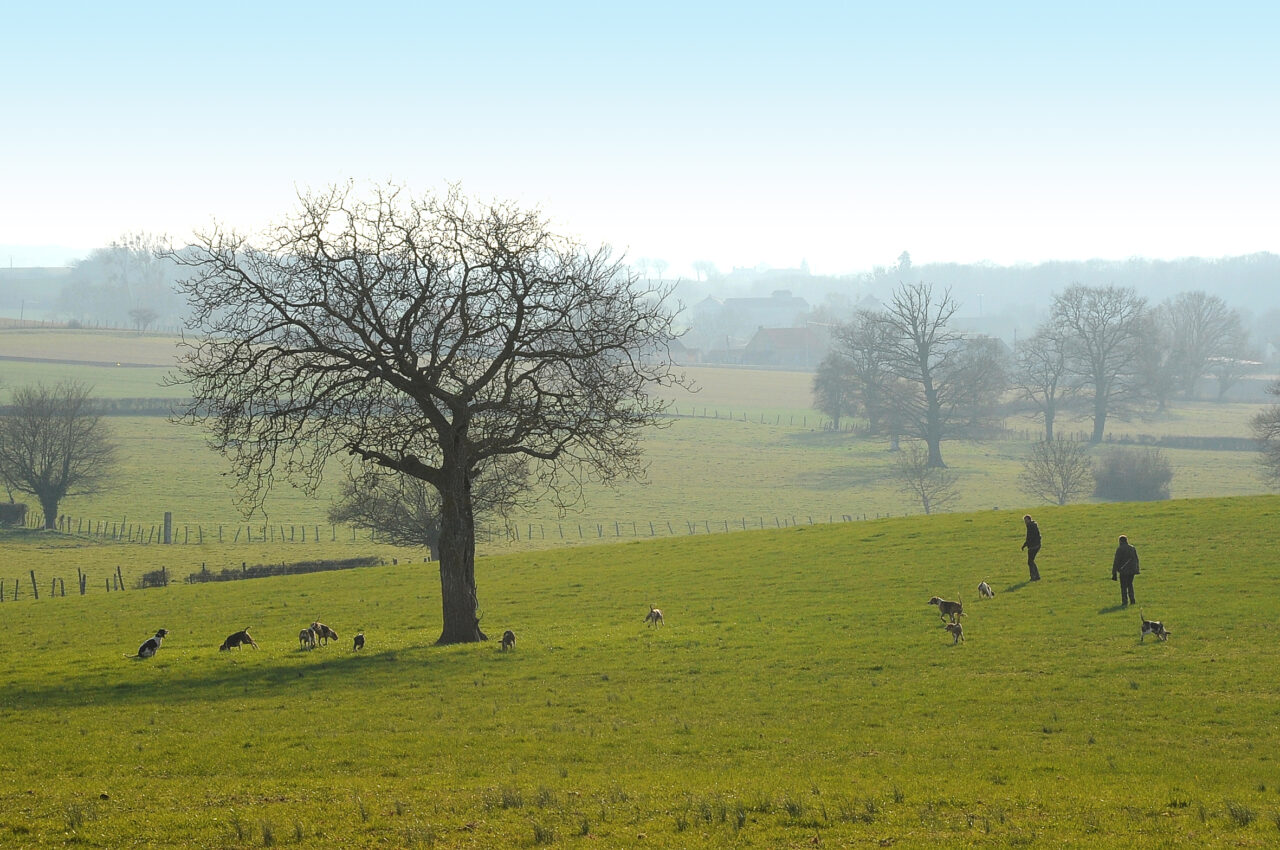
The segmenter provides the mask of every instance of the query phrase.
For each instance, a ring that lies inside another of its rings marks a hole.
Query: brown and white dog
[[[232,634],[226,638],[219,648],[220,651],[227,651],[234,647],[239,648],[246,644],[250,645],[256,650],[258,646],[245,629]]]
[[[963,616],[962,603],[958,601],[952,601],[944,600],[939,597],[934,596],[929,600],[928,604],[937,605],[939,609],[941,618],[945,621],[949,618],[951,623],[959,623],[959,617]]]
[[[948,623],[944,625],[945,630],[953,634],[953,645],[964,640],[963,627],[958,621],[954,623]]]
[[[978,591],[980,598],[989,599],[993,599],[995,594],[991,586],[985,581],[981,581],[978,587]]]
[[[302,629],[299,633],[299,640],[300,650],[307,650],[314,649],[316,645],[316,636],[314,631],[310,627]]]
[[[1140,613],[1142,621],[1140,643],[1145,641],[1145,637],[1149,634],[1153,635],[1162,641],[1166,641],[1171,633],[1166,629],[1161,621],[1152,621],[1148,620]]]
[[[502,636],[501,643],[501,649],[505,651],[513,648],[516,641],[516,636],[512,630],[505,630]]]
[[[646,615],[645,620],[648,625],[661,626],[664,624],[664,618],[661,610],[651,605],[650,612]]]
[[[313,622],[310,627],[315,634],[317,639],[326,644],[330,640],[338,640],[338,633],[323,623],[317,622]]]

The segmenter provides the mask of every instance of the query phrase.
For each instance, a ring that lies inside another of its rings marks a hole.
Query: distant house
[[[752,365],[806,369],[815,367],[827,353],[828,346],[825,334],[813,327],[801,327],[771,328],[760,327],[741,353],[741,362],[745,365]]]

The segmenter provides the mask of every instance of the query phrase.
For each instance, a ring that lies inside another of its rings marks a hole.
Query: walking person
[[[1130,545],[1125,535],[1119,535],[1118,545],[1113,561],[1112,580],[1119,579],[1120,583],[1122,608],[1135,603],[1133,584],[1134,578],[1140,571],[1138,554],[1135,547]]]
[[[1027,560],[1031,582],[1040,580],[1040,575],[1035,561],[1037,553],[1041,550],[1041,533],[1037,522],[1029,515],[1024,515],[1024,521],[1026,528],[1026,537],[1021,548],[1027,551]]]

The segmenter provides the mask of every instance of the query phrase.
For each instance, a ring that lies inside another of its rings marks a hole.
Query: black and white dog
[[[989,599],[993,599],[995,594],[991,586],[985,581],[981,581],[978,587],[978,591],[980,598]]]
[[[1166,641],[1171,633],[1166,629],[1161,621],[1152,621],[1148,620],[1140,613],[1142,621],[1140,643],[1145,642],[1145,637],[1149,634],[1153,635],[1162,641]]]
[[[353,651],[359,651],[363,649],[365,645],[365,638],[362,631],[354,635],[353,644]]]
[[[516,637],[512,630],[505,630],[501,640],[501,649],[504,651],[514,648]]]
[[[163,640],[168,634],[167,629],[161,629],[156,632],[154,636],[148,639],[141,644],[135,656],[124,656],[127,658],[131,657],[136,658],[150,658],[154,656],[160,647]]]

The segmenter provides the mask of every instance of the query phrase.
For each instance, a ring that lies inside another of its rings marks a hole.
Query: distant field
[[[412,562],[324,574],[13,601],[0,603],[0,846],[161,847],[877,847],[1270,847],[1280,841],[1280,707],[1273,677],[1280,664],[1279,572],[1267,545],[1280,517],[1280,497],[1043,508],[1042,582],[1026,584],[1019,510],[981,511],[481,558],[476,572],[486,631],[515,630],[514,651],[487,644],[435,649],[440,607],[435,565]],[[1137,612],[1118,608],[1108,570],[1116,534],[1124,531],[1143,554],[1136,590],[1141,609],[1172,629],[1169,642],[1139,641]],[[966,642],[954,647],[926,599],[935,594],[964,600]],[[59,544],[47,535],[8,535],[3,573],[24,573],[34,552]],[[189,556],[187,548],[90,546],[64,541],[108,566],[125,549],[154,560]],[[340,632],[336,645],[300,652],[296,631],[318,617]],[[150,662],[121,658],[161,626],[172,634]],[[224,636],[247,626],[262,648],[218,653]],[[663,606],[667,625],[657,630],[641,622],[650,604]],[[986,578],[997,598],[979,602],[974,587]],[[363,656],[349,650],[356,629],[369,638]],[[335,552],[329,543],[292,551]]]
[[[825,419],[811,409],[808,373],[693,367],[688,371],[699,391],[673,394],[675,419],[644,437],[650,467],[647,483],[626,483],[615,490],[590,488],[581,509],[562,517],[547,509],[520,513],[505,525],[494,520],[484,525],[496,542],[481,541],[483,550],[694,534],[919,512],[919,506],[900,493],[893,479],[894,458],[886,441],[824,430]],[[95,496],[67,499],[60,510],[78,521],[155,525],[167,510],[193,534],[216,534],[247,522],[237,510],[221,459],[206,450],[201,432],[154,417],[109,417],[121,448],[121,472],[108,490]],[[174,338],[85,331],[0,331],[0,354],[30,353],[99,358],[113,365],[94,366],[0,361],[0,387],[67,377],[93,384],[98,394],[110,398],[181,398],[181,389],[160,386],[169,369],[116,367],[114,362],[155,362],[173,356]],[[959,477],[959,511],[1009,507],[1037,509],[1017,488],[1017,477],[1038,423],[1015,416],[1006,425],[1025,438],[944,443],[944,457]],[[1265,493],[1253,451],[1164,450],[1175,469],[1174,498]],[[1165,415],[1126,422],[1113,419],[1106,430],[1115,440],[1169,435],[1249,437],[1249,421],[1259,404],[1180,403]],[[283,485],[268,500],[266,522],[291,526],[322,524],[340,472],[336,468],[316,500]],[[1067,416],[1057,423],[1060,433],[1089,429],[1089,421]]]

